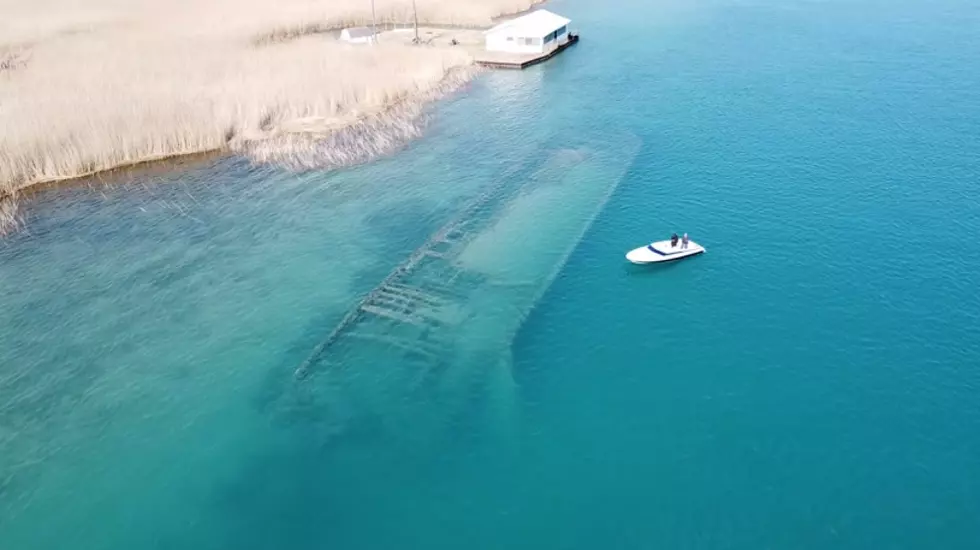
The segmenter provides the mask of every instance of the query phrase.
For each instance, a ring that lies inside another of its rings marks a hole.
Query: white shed
[[[540,9],[496,26],[485,32],[486,46],[487,51],[494,51],[524,54],[534,54],[547,53],[568,41],[568,26],[570,20],[544,9]]]
[[[372,43],[375,39],[375,34],[371,28],[367,27],[352,27],[341,30],[340,40],[350,43]]]

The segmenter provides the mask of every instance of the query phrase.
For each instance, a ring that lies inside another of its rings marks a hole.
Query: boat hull
[[[690,240],[687,248],[683,248],[681,244],[672,247],[669,241],[659,241],[646,246],[634,249],[626,254],[626,259],[632,263],[641,265],[648,264],[672,262],[698,255],[704,253],[706,249]]]

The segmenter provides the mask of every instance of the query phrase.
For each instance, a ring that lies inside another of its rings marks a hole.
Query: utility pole
[[[412,0],[413,5],[414,21],[414,25],[415,37],[414,41],[417,45],[420,41],[418,31],[418,22],[417,11],[416,0]]]
[[[375,0],[371,0],[372,14],[372,28],[373,32],[372,41],[372,46],[377,42],[378,36],[376,23]]]

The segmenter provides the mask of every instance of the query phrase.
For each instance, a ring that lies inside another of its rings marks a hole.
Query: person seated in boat
[[[678,239],[678,235],[676,233],[672,234],[672,235],[670,240],[672,248],[677,246]]]
[[[689,244],[689,238],[687,233],[684,233],[682,239],[682,249],[687,249]]]

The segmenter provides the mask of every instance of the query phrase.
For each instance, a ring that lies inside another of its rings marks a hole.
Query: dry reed
[[[0,235],[13,230],[18,226],[18,205],[15,192],[2,189],[0,189]]]
[[[331,169],[354,165],[379,156],[389,154],[422,134],[426,121],[423,110],[425,103],[453,92],[468,82],[478,72],[474,66],[453,69],[432,89],[412,95],[380,112],[364,117],[356,122],[338,129],[322,131],[312,128],[305,131],[291,131],[270,139],[252,140],[238,144],[236,149],[257,161],[274,163],[294,170]]]
[[[458,86],[472,75],[472,60],[463,49],[381,44],[372,47],[350,46],[316,33],[371,21],[370,0],[281,0],[275,3],[252,0],[179,0],[164,5],[146,0],[92,0],[82,7],[68,0],[0,0],[0,135],[0,228],[16,218],[15,191],[37,183],[61,180],[147,160],[225,148],[242,151],[259,160],[282,162],[295,167],[343,166],[385,153],[418,134],[421,103]],[[488,25],[496,15],[526,10],[533,0],[417,0],[420,24]],[[409,0],[376,0],[378,24],[410,21],[412,4]]]

